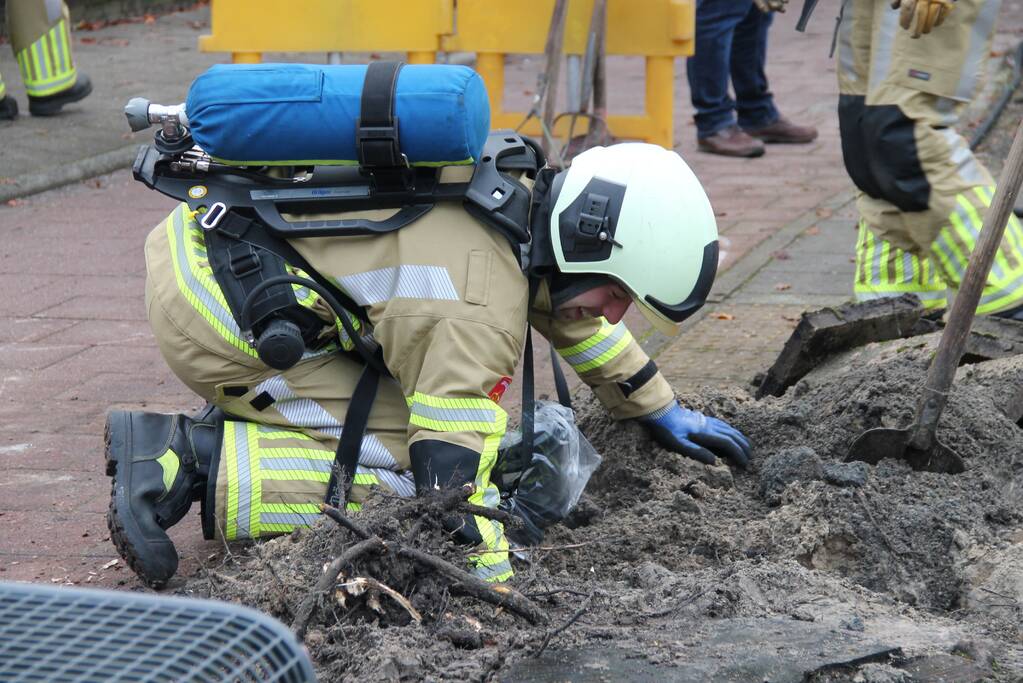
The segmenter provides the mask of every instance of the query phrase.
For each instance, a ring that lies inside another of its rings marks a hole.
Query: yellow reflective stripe
[[[272,470],[268,469],[261,471],[261,477],[266,480],[271,481],[313,481],[323,483],[329,482],[330,472],[323,472],[305,469],[287,470]]]
[[[227,475],[226,498],[225,505],[226,515],[224,535],[227,540],[235,540],[237,536],[238,498],[239,489],[237,459],[237,448],[234,429],[234,423],[225,424],[223,439],[223,453]]]
[[[616,326],[610,324],[605,318],[600,318],[601,322],[601,327],[595,334],[580,342],[572,346],[557,349],[558,355],[567,356],[575,355],[586,350],[599,343],[609,336],[614,332]]]
[[[260,523],[260,531],[266,535],[285,534],[293,532],[297,527],[306,525],[280,524],[279,523]]]
[[[1,76],[0,79],[0,98],[4,97],[6,93],[6,86]]]
[[[410,411],[410,424],[440,432],[463,432],[470,431],[485,434],[504,434],[507,420],[507,413],[489,398],[443,398],[416,392],[411,396],[406,398]]]
[[[573,368],[580,373],[602,366],[618,355],[631,343],[632,339],[631,334],[626,330],[625,334],[610,348],[592,360],[578,364],[572,364]]]
[[[361,503],[354,502],[350,502],[346,504],[346,510],[352,512],[356,512],[361,511],[362,507]]]
[[[868,229],[864,222],[865,238],[864,283],[872,284],[876,281],[873,276],[872,267],[874,259],[874,251],[875,249],[873,233]]]
[[[166,219],[166,229],[173,266],[178,289],[196,312],[223,338],[234,347],[254,358],[258,357],[257,352],[236,334],[237,324],[234,322],[222,293],[213,278],[212,270],[208,265],[204,268],[199,264],[193,248],[189,248],[196,237],[202,237],[193,234],[193,229],[198,230],[193,213],[188,212],[186,205],[182,205]],[[210,309],[210,305],[219,306],[219,316]],[[176,228],[176,219],[181,220],[181,233]],[[208,306],[204,298],[210,302]]]
[[[352,485],[374,486],[378,485],[379,481],[375,475],[368,473],[357,473],[352,480]]]
[[[1017,271],[1023,263],[1021,251],[1021,239],[1019,221],[1011,212],[1004,232],[1003,241],[996,253],[996,260],[1004,269],[1004,277],[998,279],[1003,283],[1014,279],[1015,273],[1010,271]],[[986,209],[990,207],[993,196],[994,188],[987,188],[978,186],[973,188],[975,194]],[[978,234],[983,223],[977,222],[977,228]],[[1004,247],[1008,247],[1007,251]]]
[[[307,503],[262,503],[261,508],[262,512],[267,513],[288,513],[317,515],[321,514],[319,504]]]
[[[77,78],[77,72],[70,58],[70,52],[65,21],[61,21],[31,45],[24,49],[18,56],[27,94],[36,97],[44,96],[65,90],[73,86]]]

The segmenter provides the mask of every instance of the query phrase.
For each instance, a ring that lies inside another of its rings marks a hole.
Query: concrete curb
[[[0,202],[25,197],[128,167],[132,164],[137,154],[139,144],[131,144],[117,149],[41,172],[24,176],[11,185],[0,185]]]

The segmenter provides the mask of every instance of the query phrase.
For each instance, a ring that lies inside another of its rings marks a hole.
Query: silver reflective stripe
[[[287,384],[284,378],[278,375],[261,382],[255,389],[257,394],[265,392],[275,399],[274,408],[294,426],[312,428],[340,439],[344,426],[332,415],[312,399],[299,399]],[[364,434],[361,445],[358,462],[369,467],[381,467],[389,469],[398,469],[398,463],[378,438],[371,434]]]
[[[966,182],[972,185],[979,185],[986,182],[985,176],[966,140],[952,128],[947,128],[940,131],[944,137],[950,149],[949,159],[956,166],[958,175]]]
[[[183,207],[173,213],[173,224],[175,235],[178,267],[180,275],[190,291],[203,306],[226,330],[230,334],[239,339],[241,338],[241,331],[230,311],[225,308],[196,277],[191,269],[186,249],[190,240],[185,231],[183,219]]]
[[[856,82],[860,79],[855,67],[855,56],[851,39],[856,8],[848,6],[846,0],[843,0],[841,16],[841,22],[839,28],[839,64],[843,76],[851,82]]]
[[[63,13],[62,0],[45,0],[45,6],[47,17],[47,21],[51,23],[61,18]]]
[[[65,23],[61,22],[56,28],[52,35],[52,39],[56,46],[56,53],[58,57],[58,69],[65,72],[71,68],[71,64],[65,51],[65,40],[70,44],[69,37],[66,31]]]
[[[998,299],[1002,298],[1010,294],[1018,291],[1023,285],[1023,274],[1022,274],[1010,283],[1001,286],[990,294],[983,295],[980,300],[979,306],[987,305]]]
[[[958,280],[962,281],[965,271],[965,264],[962,263],[953,251],[945,233],[946,228],[941,231],[937,240],[935,240],[934,247],[947,257],[945,258],[951,265],[956,274]]]
[[[39,70],[39,81],[43,82],[48,80],[52,74],[47,64],[48,60],[45,53],[46,51],[44,46],[45,40],[45,36],[33,43],[32,48],[35,54],[37,63]]]
[[[415,485],[410,472],[401,473],[397,473],[390,470],[378,468],[366,468],[366,473],[373,474],[381,484],[388,487],[396,494],[401,497],[414,497],[416,493]],[[363,468],[359,467],[359,472],[363,472]]]
[[[316,459],[296,457],[277,457],[269,456],[260,458],[260,469],[270,471],[300,471],[324,473],[329,473],[333,465],[333,458],[329,459]]]
[[[959,219],[963,227],[970,235],[975,245],[978,240],[981,226],[976,226],[963,206],[957,202],[956,206],[953,212]],[[1002,279],[1005,277],[1005,272],[996,258],[992,263],[992,271],[997,279]],[[984,209],[979,207],[978,214],[984,213]]]
[[[247,423],[241,422],[230,422],[231,428],[235,431],[236,459],[238,488],[237,495],[238,500],[236,524],[236,539],[252,538],[250,527],[252,485],[247,432]]]
[[[477,489],[483,491],[483,503],[485,507],[495,508],[496,509],[500,502],[500,493],[492,482],[488,487],[482,487],[482,482],[477,481],[476,483]]]
[[[597,358],[609,350],[625,336],[627,329],[624,324],[618,322],[606,338],[586,349],[577,353],[562,357],[574,367],[578,366],[591,361]]]
[[[360,305],[364,306],[383,302],[395,298],[408,298],[438,300],[460,300],[447,269],[439,266],[413,265],[402,265],[345,276],[336,279],[337,283]]]
[[[917,291],[913,292],[916,296],[922,300],[942,300],[947,298],[947,290],[943,288],[942,290],[928,291]]]
[[[874,239],[871,233],[870,238],[874,253],[870,266],[871,270],[870,275],[870,284],[874,284],[878,285],[883,283],[881,274],[883,266],[883,262],[884,242],[878,239]]]
[[[875,40],[872,48],[871,61],[871,70],[869,83],[871,89],[876,88],[886,79],[892,64],[893,50],[896,35],[899,28],[899,11],[892,9],[886,2],[881,9],[883,13]]]
[[[426,405],[415,401],[411,407],[411,414],[433,420],[449,422],[481,422],[491,424],[496,423],[496,411],[484,409],[458,408],[446,408]]]
[[[980,9],[973,25],[969,44],[960,74],[960,79],[954,97],[964,101],[971,100],[979,76],[981,72],[983,60],[987,57],[987,45],[1001,6],[1001,0],[980,0]]]
[[[260,515],[260,524],[282,524],[296,526],[310,526],[316,521],[317,515],[296,513],[262,512]]]
[[[950,126],[954,126],[959,121],[959,113],[958,104],[955,100],[944,97],[936,96],[935,99],[934,109],[942,116],[939,120],[939,125]]]
[[[917,263],[910,253],[906,252],[902,252],[903,276],[903,282],[909,283],[916,281],[917,269]]]

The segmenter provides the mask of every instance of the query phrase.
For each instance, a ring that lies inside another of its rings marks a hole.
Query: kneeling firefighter
[[[678,406],[672,390],[620,320],[633,301],[656,327],[670,333],[705,302],[718,265],[715,214],[698,180],[677,153],[643,143],[588,149],[564,172],[547,168],[537,147],[507,130],[490,134],[488,101],[480,77],[465,67],[379,63],[366,66],[218,65],[195,80],[184,108],[129,105],[129,119],[163,123],[155,148],[142,148],[134,169],[137,179],[184,201],[146,239],[146,307],[159,347],[172,371],[210,406],[193,416],[114,411],[107,417],[107,463],[114,482],[108,521],[118,552],[145,582],[160,587],[176,572],[178,556],[165,530],[180,520],[198,499],[205,537],[232,540],[265,538],[311,524],[325,499],[357,509],[373,486],[403,497],[439,487],[473,485],[470,503],[496,508],[501,495],[490,479],[508,416],[499,404],[527,344],[530,324],[541,332],[617,419],[637,419],[664,447],[710,464],[718,456],[745,467],[751,450],[744,436],[724,422]],[[471,514],[450,530],[475,551],[469,560],[476,575],[502,582],[513,576],[501,523]]]

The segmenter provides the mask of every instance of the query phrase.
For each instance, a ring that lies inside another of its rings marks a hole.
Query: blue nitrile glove
[[[662,447],[706,464],[714,464],[715,456],[727,459],[734,465],[745,468],[749,460],[751,448],[749,442],[743,434],[722,420],[706,416],[699,412],[682,408],[673,400],[665,407],[637,419]]]

